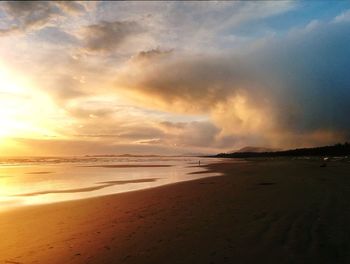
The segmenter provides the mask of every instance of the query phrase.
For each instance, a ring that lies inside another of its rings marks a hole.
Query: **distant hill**
[[[273,152],[278,151],[281,149],[276,149],[264,147],[259,147],[248,146],[244,147],[235,152],[243,153],[246,152],[255,152],[259,153],[264,152]]]
[[[291,157],[296,156],[294,157],[301,156],[346,156],[350,155],[350,143],[346,143],[342,144],[338,144],[331,146],[327,146],[311,148],[303,148],[280,151],[252,152],[254,151],[240,152],[240,151],[232,153],[221,153],[214,156],[214,157],[235,158],[263,157],[282,157],[287,156]]]

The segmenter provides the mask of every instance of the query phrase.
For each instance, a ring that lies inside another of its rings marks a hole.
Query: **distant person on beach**
[[[198,162],[199,166],[201,165],[200,159]]]
[[[323,162],[320,167],[327,167],[327,162],[329,159],[330,158],[327,157],[323,158]]]

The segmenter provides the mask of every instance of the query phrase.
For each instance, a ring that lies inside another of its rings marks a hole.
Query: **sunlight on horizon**
[[[14,138],[18,137],[23,138],[36,138],[46,136],[57,136],[57,134],[50,126],[48,118],[50,113],[55,110],[52,104],[46,95],[34,89],[32,83],[4,66],[5,65],[0,65],[0,120],[1,124],[0,135],[0,145],[10,144],[8,138]]]

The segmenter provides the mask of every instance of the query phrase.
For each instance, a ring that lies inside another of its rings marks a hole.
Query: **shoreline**
[[[20,205],[8,208],[3,211],[0,210],[0,217],[4,213],[15,211],[19,211],[33,208],[37,208],[49,206],[62,205],[77,202],[87,202],[90,200],[109,198],[119,195],[127,194],[136,193],[144,191],[152,190],[169,186],[196,181],[200,181],[198,180],[220,177],[224,176],[223,174],[219,175],[219,173],[215,171],[208,170],[206,171],[201,171],[189,173],[190,175],[195,174],[205,174],[218,173],[218,175],[210,175],[210,176],[193,179],[190,179],[176,182],[166,183],[161,185],[143,188],[144,189],[128,190],[121,192],[114,193],[101,195],[99,196],[85,197],[71,200],[55,201],[47,203],[30,204]],[[27,194],[16,195],[20,197],[23,196],[29,196],[33,193]],[[156,179],[156,178],[142,179],[140,181],[147,180],[145,181]],[[201,168],[206,167],[211,165],[202,165]],[[61,193],[65,192],[65,190],[61,190],[63,191],[58,191]],[[45,191],[37,193],[47,193]],[[130,180],[131,183],[136,181]],[[85,189],[90,189],[89,187]],[[91,189],[93,188],[95,187],[91,187]],[[225,163],[227,162],[222,162]]]
[[[320,168],[318,162],[304,161],[271,161],[257,162],[253,161],[248,163],[217,163],[208,165],[208,173],[214,171],[225,175],[198,179],[129,192],[59,203],[29,206],[0,213],[0,263],[200,263],[257,263],[262,261],[268,263],[344,263],[350,260],[350,244],[349,239],[350,229],[346,226],[350,218],[349,180],[350,165],[335,161],[330,167]]]
[[[198,180],[205,178],[222,176],[222,173],[218,173],[215,171],[208,170],[208,164],[200,166],[188,166],[199,169],[194,172],[185,173],[180,181],[160,183],[159,185],[151,186],[146,186],[141,188],[122,191],[118,191],[114,193],[103,194],[89,197],[76,198],[68,200],[49,201],[49,202],[21,204],[16,205],[16,201],[6,201],[0,202],[0,206],[2,205],[6,206],[7,203],[14,204],[8,207],[0,208],[0,214],[11,211],[44,206],[54,205],[62,203],[66,203],[95,199],[112,196],[120,194],[137,192],[145,190],[159,188],[165,186]],[[22,197],[39,195],[52,194],[73,193],[90,192],[117,185],[154,182],[164,179],[162,178],[153,178],[145,178],[126,180],[118,180],[97,182],[93,185],[86,187],[70,189],[49,189],[40,191],[16,194],[10,197]],[[91,166],[81,166],[84,167],[92,167],[113,168],[118,167],[116,168],[151,167],[169,167],[174,165],[106,165],[93,165]],[[186,178],[187,175],[195,175],[198,174],[211,174],[211,175],[194,178]],[[44,174],[41,172],[28,172],[27,174]]]

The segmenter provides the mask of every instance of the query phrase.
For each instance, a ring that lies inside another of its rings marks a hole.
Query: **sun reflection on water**
[[[7,163],[3,161],[0,167],[0,205],[3,210],[7,208],[18,206],[40,204],[79,199],[150,188],[166,184],[217,175],[212,173],[192,174],[190,173],[206,170],[204,165],[218,160],[212,159],[201,159],[202,166],[198,167],[198,158],[191,158],[177,157],[175,158],[120,158],[76,160],[66,159],[62,161],[61,159],[25,160],[18,160]]]

